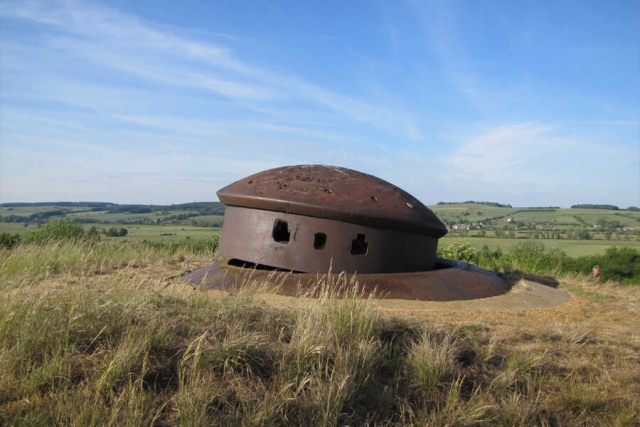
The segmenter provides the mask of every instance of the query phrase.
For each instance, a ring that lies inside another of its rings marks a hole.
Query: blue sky
[[[319,2],[283,1],[19,1],[4,0],[0,6],[0,201],[100,201],[163,204],[216,200],[216,190],[244,176],[278,166],[313,163],[348,167],[388,180],[430,205],[440,201],[487,200],[522,206],[568,206],[579,203],[605,203],[625,207],[640,204],[640,2],[631,1],[325,1]]]

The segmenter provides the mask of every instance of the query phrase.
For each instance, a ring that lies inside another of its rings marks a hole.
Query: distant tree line
[[[95,212],[104,211],[108,213],[127,213],[135,215],[147,214],[155,212],[180,211],[192,211],[183,214],[173,215],[163,219],[167,221],[178,221],[198,216],[213,215],[224,215],[225,205],[219,202],[199,202],[171,205],[140,205],[120,204],[101,202],[40,202],[38,203],[8,203],[0,204],[0,207],[8,208],[33,207],[63,207],[68,209],[55,209],[48,211],[35,213],[31,215],[20,215],[16,214],[0,215],[0,222],[11,223],[43,223],[54,217],[62,217],[74,212],[67,208],[87,208]],[[155,224],[156,220],[145,218],[121,221],[126,223],[147,224]],[[93,218],[74,218],[74,222],[85,223],[108,223],[98,218]]]
[[[97,208],[101,208],[98,210],[107,210],[111,206],[115,205],[114,203],[104,202],[42,202],[24,203],[4,203],[0,204],[0,207],[14,208],[19,207],[50,207],[48,206],[57,207],[80,207]]]
[[[34,203],[1,203],[0,207],[7,208],[34,207],[45,207],[88,208],[94,211],[106,211],[110,213],[148,213],[158,211],[174,210],[197,211],[202,215],[223,215],[225,207],[221,202],[197,202],[169,205],[153,205],[131,204],[119,204],[107,202],[36,202]]]
[[[125,228],[120,228],[112,227],[107,230],[103,229],[103,233],[108,236],[111,237],[123,237],[128,235],[128,230]]]
[[[578,205],[573,205],[572,204],[571,209],[593,209],[612,210],[619,210],[619,207],[614,205],[602,204],[576,204]]]
[[[26,216],[13,214],[5,215],[0,215],[0,222],[13,223],[36,222],[43,222],[48,220],[53,217],[64,216],[68,213],[66,210],[53,210],[51,211],[41,212]]]
[[[476,201],[468,200],[470,201],[458,202],[443,202],[441,201],[437,203],[437,205],[441,205],[462,204],[478,204],[496,207],[508,208],[512,208],[512,204],[503,204],[494,202],[480,201]]]
[[[194,210],[198,212],[201,216],[208,215],[224,215],[225,209],[225,205],[219,202],[195,202],[191,203],[187,203],[178,205],[171,205],[170,209],[175,210]]]
[[[110,213],[121,213],[144,214],[161,211],[197,211],[198,215],[192,214],[185,214],[193,216],[214,215],[223,215],[225,210],[225,205],[219,202],[195,202],[190,203],[171,205],[113,205],[106,210]]]
[[[109,213],[120,213],[141,214],[145,214],[150,213],[154,210],[152,206],[138,205],[116,205],[108,208],[107,211]]]

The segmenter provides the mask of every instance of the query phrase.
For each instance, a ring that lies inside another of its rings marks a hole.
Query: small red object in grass
[[[596,266],[593,267],[592,273],[594,278],[599,278],[600,274],[600,267],[596,265]]]

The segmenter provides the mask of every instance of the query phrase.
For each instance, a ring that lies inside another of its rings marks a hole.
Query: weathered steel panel
[[[225,256],[272,267],[303,272],[327,272],[330,266],[336,272],[345,271],[349,273],[391,273],[429,270],[433,268],[437,250],[437,238],[421,235],[370,227],[362,225],[285,213],[234,207],[227,207],[220,240],[219,253]]]

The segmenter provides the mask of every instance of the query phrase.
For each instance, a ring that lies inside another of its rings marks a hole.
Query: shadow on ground
[[[512,285],[513,285],[524,279],[524,280],[531,281],[547,286],[554,288],[558,288],[560,282],[556,278],[549,276],[543,276],[535,274],[529,273],[525,273],[518,270],[507,272],[499,274],[501,277]]]

